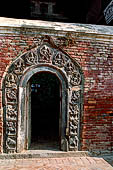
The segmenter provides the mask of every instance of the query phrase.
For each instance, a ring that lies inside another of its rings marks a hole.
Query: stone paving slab
[[[68,157],[64,158],[43,158],[25,159],[14,159],[0,160],[0,170],[113,170],[113,167],[102,158],[90,157]]]

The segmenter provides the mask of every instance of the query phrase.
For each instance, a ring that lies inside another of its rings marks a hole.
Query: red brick
[[[113,69],[112,64],[113,66],[113,55],[109,54],[109,56],[108,53],[109,51],[113,52],[113,43],[111,47],[110,48],[109,43],[105,42],[101,42],[90,40],[91,41],[79,40],[76,39],[76,43],[75,46],[69,47],[64,47],[63,49],[75,60],[79,61],[79,63],[83,71],[85,80],[84,83],[84,92],[83,97],[84,95],[83,101],[84,105],[83,109],[83,122],[81,122],[81,125],[83,125],[81,135],[83,138],[82,145],[82,149],[85,150],[90,150],[90,148],[95,149],[96,146],[99,150],[105,150],[108,145],[107,143],[109,138],[109,144],[110,142],[113,146],[113,140],[112,136],[110,139],[110,134],[112,130],[112,126],[113,117],[112,120],[110,114],[113,113],[113,79],[112,75]],[[34,44],[34,39],[36,42],[37,38],[38,37],[31,35],[24,35],[20,34],[22,35],[13,35],[13,38],[11,35],[4,37],[0,37],[0,51],[0,77],[2,77],[6,68],[12,60],[12,58],[15,59],[19,54],[24,53],[28,49],[30,45]],[[104,133],[105,137],[105,141],[101,139],[101,136],[97,141],[95,134],[96,134],[100,135]],[[103,54],[99,53],[100,52],[102,47],[105,47],[106,51],[104,52],[103,50]],[[0,97],[0,107],[2,107],[2,103],[1,94]],[[91,140],[88,145],[86,141],[89,140],[90,138]],[[96,56],[97,52],[101,56],[101,60],[98,55]],[[104,127],[106,124],[107,128],[103,130],[102,127]],[[113,148],[110,144],[109,146],[113,151]],[[108,56],[104,60],[104,55]],[[100,125],[100,130],[98,129],[98,125]],[[0,80],[0,84],[2,84],[1,79]],[[24,47],[21,43],[25,44]],[[1,130],[0,130],[1,133],[3,131]],[[1,122],[0,126],[2,126]],[[1,137],[0,135],[0,139],[1,141]],[[104,145],[102,142],[104,141]],[[93,145],[90,144],[93,143]]]

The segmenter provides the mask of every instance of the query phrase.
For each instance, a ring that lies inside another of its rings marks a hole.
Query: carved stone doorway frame
[[[3,85],[3,105],[4,121],[3,119],[4,125],[4,152],[10,153],[19,152],[26,148],[26,111],[29,109],[26,109],[26,94],[27,84],[32,76],[36,73],[43,71],[47,71],[57,76],[61,83],[62,91],[62,109],[61,134],[61,142],[62,150],[66,151],[70,150],[73,151],[80,150],[80,140],[81,128],[80,124],[81,120],[81,116],[83,109],[83,74],[81,68],[77,62],[70,57],[67,53],[46,41],[47,42],[41,41],[39,46],[25,53],[19,57],[13,62],[9,68],[4,80]]]
[[[58,86],[57,95],[59,96],[57,100],[57,102],[53,109],[53,105],[51,105],[52,112],[52,117],[53,115],[55,119],[53,120],[57,119],[58,126],[57,133],[58,133],[57,140],[59,146],[57,147],[61,150],[63,150],[67,151],[68,149],[68,143],[65,138],[65,130],[67,126],[68,122],[66,116],[67,111],[68,107],[67,103],[67,96],[68,96],[67,92],[68,86],[68,82],[66,83],[64,79],[65,75],[63,76],[59,73],[61,72],[56,71],[56,68],[48,66],[43,64],[44,65],[39,65],[39,67],[34,68],[36,67],[31,68],[32,72],[29,71],[25,76],[26,77],[30,78],[29,80],[25,79],[29,82],[23,82],[21,85],[23,84],[22,88],[24,88],[25,84],[27,84],[24,92],[25,94],[25,99],[23,99],[22,104],[25,100],[25,107],[23,111],[26,115],[25,121],[26,126],[25,149],[28,150],[32,149],[31,147],[33,143],[33,138],[35,138],[37,131],[39,132],[42,127],[46,129],[45,123],[44,123],[46,119],[44,118],[43,122],[43,126],[42,124],[40,128],[39,125],[37,130],[37,126],[40,121],[40,115],[39,111],[35,110],[37,113],[37,115],[33,114],[36,113],[32,111],[33,106],[32,105],[34,102],[32,96],[33,98],[32,90],[38,90],[37,88],[35,89],[33,89],[32,83],[37,83],[36,84],[36,85],[40,85],[39,81],[42,80],[42,77],[44,78],[44,75],[48,77],[48,74],[50,79],[50,80],[48,78],[45,80],[53,82],[49,83],[49,88],[53,88],[53,84],[56,85]],[[43,101],[43,107],[46,108],[46,104],[49,102],[47,96],[46,95]],[[33,123],[35,123],[36,127],[36,132],[35,129],[33,131],[33,126],[34,124],[32,124],[33,120],[33,115],[37,117],[34,117],[34,118],[36,122]],[[48,119],[48,126],[50,123],[52,129],[54,128],[53,125],[55,122],[50,122],[52,121]],[[33,79],[33,82],[30,80],[34,77],[32,76],[38,77],[40,74],[40,78],[36,81],[36,79]],[[45,109],[46,115],[47,116],[46,118],[49,117],[49,113],[50,111],[51,114],[51,109],[49,112]],[[45,82],[46,87],[48,87],[48,82],[44,81],[43,83]],[[35,99],[36,105],[40,105],[39,104],[37,100],[36,101]],[[35,145],[37,145],[37,148],[39,143],[35,141]],[[49,136],[50,134],[48,130],[48,134],[45,134]],[[65,146],[64,144],[64,139],[66,142]],[[59,109],[56,108],[56,106],[59,106]],[[39,90],[40,92],[38,93],[42,93],[43,92]],[[57,80],[57,82],[56,81],[54,82],[54,80]],[[50,93],[49,95],[48,97],[50,97]],[[20,105],[20,109],[22,108]],[[56,111],[57,109],[57,113],[56,115]],[[45,141],[45,145],[46,147],[46,143]],[[53,146],[53,150],[55,146]],[[44,85],[41,85],[41,86],[42,87]],[[57,84],[55,84],[53,83],[57,83]],[[54,90],[56,90],[55,87]],[[20,132],[17,133],[20,134]],[[53,132],[54,134],[56,133],[54,132]],[[32,135],[33,133],[34,135],[34,136]],[[45,137],[45,136],[46,135],[42,136]],[[53,92],[55,91],[50,91]],[[18,141],[21,139],[17,140]],[[65,125],[64,123],[65,121]]]
[[[27,92],[29,87],[28,84],[30,79],[34,74],[44,72],[48,72],[54,74],[59,79],[61,86],[61,97],[62,95],[61,104],[61,111],[60,116],[61,116],[59,128],[60,129],[61,139],[60,144],[61,142],[61,150],[66,151],[68,151],[68,144],[65,133],[65,129],[69,128],[68,127],[68,115],[66,115],[68,108],[68,93],[67,88],[68,90],[68,84],[66,81],[65,75],[62,75],[57,69],[56,71],[56,67],[51,67],[50,65],[46,65],[42,64],[41,66],[39,63],[38,67],[31,67],[22,78],[20,83],[19,90],[19,112],[21,113],[18,118],[18,127],[17,144],[17,152],[21,152],[22,150],[27,149],[29,144],[28,145],[29,139],[29,132],[27,132],[29,128],[28,125],[29,123],[27,122],[29,118],[28,117],[30,111],[27,103],[27,108],[26,105],[26,100],[28,100]]]

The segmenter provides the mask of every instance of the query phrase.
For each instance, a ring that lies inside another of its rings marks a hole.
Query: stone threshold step
[[[63,152],[59,151],[57,152],[53,151],[55,152],[51,151],[52,152],[48,151],[32,151],[34,150],[30,151],[30,150],[23,153],[19,153],[7,154],[6,153],[0,154],[0,159],[21,159],[36,158],[53,158],[68,157],[82,157],[91,156],[91,153],[86,151],[87,152],[82,151],[70,152]]]

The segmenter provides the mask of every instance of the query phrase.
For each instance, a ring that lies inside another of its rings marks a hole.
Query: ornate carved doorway
[[[61,91],[61,87],[59,79],[54,74],[47,72],[41,72],[37,74],[37,73],[32,76],[29,82],[31,87],[28,89],[32,91],[28,93],[32,95],[29,98],[29,102],[28,106],[32,108],[29,109],[29,119],[28,130],[32,132],[28,132],[29,136],[28,136],[28,140],[29,144],[28,149],[38,149],[36,150],[43,149],[60,149],[61,138],[60,134],[61,126],[61,111],[60,107],[61,103],[61,95],[60,97]]]
[[[39,46],[25,53],[16,59],[10,66],[4,79],[3,86],[3,105],[4,121],[3,119],[4,125],[4,152],[10,153],[15,152],[20,152],[24,150],[29,148],[30,138],[30,132],[27,127],[30,118],[28,114],[30,106],[28,106],[30,100],[28,95],[30,86],[29,83],[35,74],[40,74],[41,72],[45,72],[55,76],[60,83],[61,103],[60,110],[60,114],[61,118],[59,118],[60,121],[59,126],[60,132],[60,136],[61,150],[66,151],[70,150],[73,151],[80,150],[80,146],[81,124],[80,126],[83,103],[83,74],[79,65],[76,61],[72,59],[69,55],[52,43],[46,39],[46,43],[44,40],[40,41]]]

